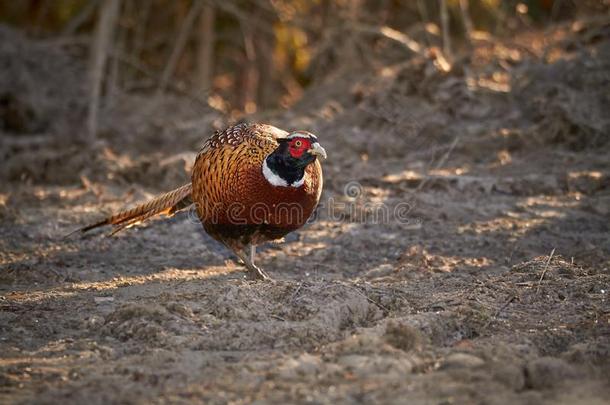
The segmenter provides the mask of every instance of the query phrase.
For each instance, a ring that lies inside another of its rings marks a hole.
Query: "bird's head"
[[[325,149],[320,145],[316,136],[306,131],[296,131],[286,137],[279,140],[280,146],[278,147],[278,151],[284,154],[287,159],[296,166],[304,167],[311,163],[318,157],[324,159],[327,157]]]
[[[279,144],[275,151],[268,156],[264,163],[264,173],[266,178],[274,185],[288,186],[296,186],[302,184],[302,180],[304,173],[304,169],[318,158],[325,159],[327,156],[325,149],[320,145],[316,136],[306,131],[296,131],[291,133],[286,137],[277,139]]]

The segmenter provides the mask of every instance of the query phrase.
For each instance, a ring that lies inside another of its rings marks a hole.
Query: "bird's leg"
[[[245,253],[243,249],[233,249],[236,255],[243,261],[251,276],[258,279],[265,280],[271,280],[271,278],[261,269],[254,264],[255,246],[251,245],[250,257]]]
[[[250,260],[253,265],[254,265],[255,261],[256,247],[253,243],[251,246],[250,244]]]

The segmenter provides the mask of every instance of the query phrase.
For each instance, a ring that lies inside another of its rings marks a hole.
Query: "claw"
[[[242,249],[233,249],[238,258],[242,260],[245,266],[248,270],[248,278],[255,280],[262,280],[269,281],[273,279],[263,270],[254,264],[254,260],[255,250],[254,246],[251,246],[250,258],[248,257]]]
[[[264,271],[260,268],[258,266],[252,265],[252,267],[248,266],[247,267],[249,276],[253,279],[265,280],[267,281],[272,280],[270,276]]]

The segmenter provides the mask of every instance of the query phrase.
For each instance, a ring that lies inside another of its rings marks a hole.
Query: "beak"
[[[325,150],[319,143],[316,142],[312,144],[312,146],[307,152],[315,156],[325,159],[327,158],[327,154]]]

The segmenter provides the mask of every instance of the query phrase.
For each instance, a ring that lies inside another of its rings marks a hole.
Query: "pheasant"
[[[133,225],[159,215],[171,215],[194,205],[199,218],[206,232],[234,252],[236,256],[244,262],[250,276],[261,279],[269,279],[268,275],[254,263],[256,245],[269,241],[280,240],[287,234],[303,226],[315,209],[319,201],[323,184],[322,170],[319,160],[327,157],[325,150],[319,143],[316,136],[306,131],[297,131],[290,133],[272,126],[263,124],[240,124],[217,132],[206,141],[198,154],[192,170],[191,182],[135,207],[110,216],[98,222],[79,229],[82,233],[105,225],[114,225],[113,234]],[[249,246],[250,254],[246,254]]]

